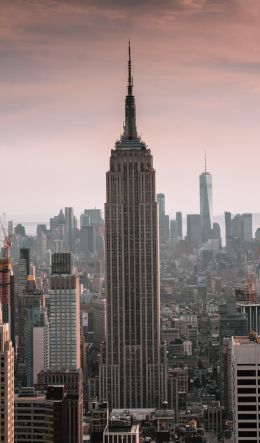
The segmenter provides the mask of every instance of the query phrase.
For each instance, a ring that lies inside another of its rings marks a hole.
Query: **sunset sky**
[[[130,37],[132,46],[134,85],[137,107],[137,125],[139,133],[152,150],[157,176],[157,191],[166,193],[166,209],[172,216],[177,209],[187,213],[199,212],[199,198],[198,177],[204,166],[204,152],[207,151],[208,167],[213,176],[213,211],[216,216],[227,210],[234,212],[260,212],[260,0],[38,0],[0,0],[0,139],[1,169],[0,176],[1,198],[0,211],[12,216],[23,215],[28,220],[33,219],[46,220],[65,206],[74,206],[77,216],[84,208],[103,207],[105,199],[105,173],[108,169],[110,152],[122,132],[127,75],[127,45]]]

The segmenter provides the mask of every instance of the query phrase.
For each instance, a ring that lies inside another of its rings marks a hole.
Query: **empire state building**
[[[100,367],[100,400],[109,402],[109,408],[145,408],[158,407],[166,398],[167,389],[166,378],[167,370],[165,345],[160,342],[160,295],[158,229],[158,221],[155,182],[155,173],[151,151],[138,135],[136,125],[136,110],[131,69],[131,55],[129,46],[128,77],[128,90],[125,102],[125,119],[123,135],[115,144],[115,148],[111,150],[110,168],[106,176],[105,233],[106,257],[106,286],[107,310],[106,341],[101,348]]]

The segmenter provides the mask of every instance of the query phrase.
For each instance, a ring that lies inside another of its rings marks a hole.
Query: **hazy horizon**
[[[127,74],[127,46],[129,37],[132,43],[134,89],[137,105],[137,125],[139,133],[152,150],[157,177],[157,191],[166,194],[166,211],[171,214],[179,210],[185,213],[199,213],[199,175],[204,167],[204,152],[207,151],[208,169],[213,174],[213,214],[221,214],[226,210],[233,212],[260,212],[255,195],[260,183],[259,167],[260,67],[259,37],[260,3],[256,0],[229,0],[174,0],[121,2],[117,0],[74,0],[41,0],[34,2],[27,0],[0,1],[0,53],[1,61],[0,84],[1,101],[0,106],[0,150],[2,166],[0,184],[2,190],[0,211],[9,214],[56,214],[60,207],[73,206],[77,214],[87,207],[103,207],[105,199],[105,174],[109,166],[110,151],[122,131]]]

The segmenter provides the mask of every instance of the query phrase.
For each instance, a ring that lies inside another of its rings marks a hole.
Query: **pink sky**
[[[258,192],[260,188],[260,50],[260,2],[256,0],[80,0],[0,0],[0,106],[1,202],[0,211],[12,215],[22,214],[46,219],[65,206],[74,206],[77,215],[86,207],[103,207],[105,196],[105,173],[108,168],[110,151],[122,131],[127,73],[127,51],[128,37],[132,42],[134,88],[137,104],[137,123],[139,132],[152,150],[157,174],[157,191],[166,193],[166,209],[172,216],[177,209],[187,213],[199,212],[198,177],[203,168],[205,149],[208,157],[208,168],[213,175],[213,206],[215,216],[226,210],[234,212],[260,212]]]

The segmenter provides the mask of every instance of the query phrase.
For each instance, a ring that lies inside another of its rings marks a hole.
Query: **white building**
[[[48,297],[49,322],[50,336],[50,370],[65,368],[70,369],[76,369],[81,367],[80,362],[80,286],[79,277],[75,275],[57,273],[59,268],[58,257],[59,255],[63,264],[66,260],[67,253],[60,253],[56,255],[56,267],[50,279],[50,289]]]
[[[259,399],[260,381],[260,337],[253,333],[248,336],[232,337],[231,360],[231,380],[232,402],[233,422],[234,442],[238,443],[247,442],[260,442],[260,422],[259,417],[260,403]]]

